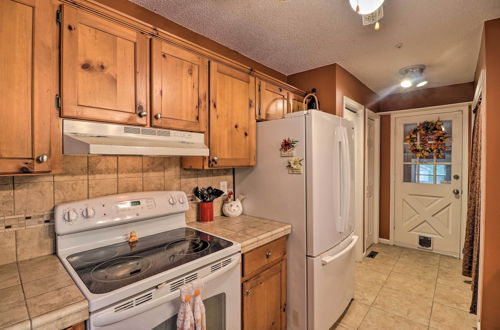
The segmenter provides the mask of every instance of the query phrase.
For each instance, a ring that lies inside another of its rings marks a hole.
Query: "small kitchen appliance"
[[[145,192],[116,195],[58,205],[55,210],[55,222],[57,238],[57,255],[89,302],[90,317],[86,329],[110,330],[115,329],[152,329],[159,330],[176,329],[176,319],[180,304],[178,288],[196,279],[204,279],[203,299],[206,309],[207,329],[240,329],[241,320],[240,301],[240,275],[241,249],[239,244],[189,227],[185,221],[185,213],[188,209],[188,199],[183,191]]]
[[[287,304],[287,329],[329,329],[342,314],[354,296],[354,248],[359,238],[353,234],[354,227],[353,148],[353,127],[347,120],[321,111],[311,110],[288,114],[285,118],[257,123],[257,164],[255,168],[235,169],[235,191],[247,196],[243,206],[246,214],[292,224],[292,231],[288,239]]]

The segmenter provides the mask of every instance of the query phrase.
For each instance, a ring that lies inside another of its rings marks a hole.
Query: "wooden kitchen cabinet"
[[[288,92],[281,87],[275,84],[268,82],[264,80],[258,79],[257,83],[258,85],[258,94],[257,117],[258,120],[266,120],[279,119],[284,117],[288,110],[287,100]]]
[[[147,78],[149,38],[134,29],[88,12],[68,5],[63,5],[61,31],[62,63],[62,117],[136,125],[146,125],[148,110]]]
[[[205,132],[207,128],[208,72],[208,60],[200,55],[165,41],[154,38],[152,42],[151,52],[152,106],[152,116],[151,125],[155,127],[200,132]]]
[[[55,98],[57,91],[57,70],[58,60],[57,41],[56,8],[53,2],[46,0],[0,0],[0,93],[0,175],[6,175],[34,173],[53,173],[59,170],[62,164],[60,123],[55,105]]]
[[[304,110],[303,102],[304,98],[304,95],[295,93],[293,92],[288,92],[288,112],[290,113]]]
[[[287,237],[283,237],[258,248],[243,254],[242,281],[242,326],[243,330],[257,329],[286,329],[286,247]]]
[[[210,152],[210,157],[183,157],[182,164],[184,168],[196,168],[200,169],[256,166],[256,128],[255,105],[256,94],[255,83],[255,77],[247,73],[216,62],[210,62],[210,84],[209,129],[206,135],[206,141],[209,146]]]

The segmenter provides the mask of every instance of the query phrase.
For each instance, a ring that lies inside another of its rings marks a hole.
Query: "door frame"
[[[362,238],[356,245],[355,250],[355,254],[356,260],[361,261],[365,254],[364,237],[364,190],[365,156],[365,112],[365,106],[345,96],[343,98],[343,118],[346,118],[346,114],[352,113],[357,117],[353,117],[357,120],[350,120],[354,127],[355,132],[359,130],[360,134],[355,134],[354,137],[355,151],[356,157],[360,158],[362,161],[355,163],[354,173],[355,173],[354,187],[355,205],[355,235]],[[361,214],[357,214],[356,210],[360,210]]]
[[[452,111],[462,111],[462,117],[462,174],[461,172],[462,182],[461,187],[462,191],[461,212],[461,222],[460,233],[461,237],[460,246],[460,259],[463,255],[462,249],[464,245],[466,221],[467,215],[468,185],[468,178],[469,122],[469,115],[471,102],[458,103],[440,106],[410,109],[380,113],[378,114],[391,115],[390,168],[390,175],[391,179],[390,186],[390,233],[389,244],[394,245],[395,190],[395,154],[396,150],[395,135],[395,127],[396,118],[419,115],[425,115],[429,113],[435,114],[444,113]]]
[[[380,190],[380,115],[370,109],[366,108],[365,112],[366,116],[365,120],[367,121],[370,119],[374,120],[375,125],[374,154],[374,213],[373,222],[374,220],[373,229],[373,241],[376,245],[379,241],[379,234]],[[367,157],[367,152],[366,143],[367,124],[365,124],[365,151],[364,155],[365,159],[364,164],[364,170],[365,182],[368,174]],[[366,222],[366,212],[364,215],[364,222]],[[366,200],[364,200],[364,206],[366,206]],[[364,227],[367,224],[364,223]],[[364,185],[364,190],[366,188]]]

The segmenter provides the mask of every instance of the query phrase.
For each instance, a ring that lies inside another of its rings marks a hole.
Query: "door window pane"
[[[448,150],[441,151],[442,158],[436,155],[433,147],[437,141],[433,140],[432,136],[427,137],[427,139],[422,139],[417,132],[417,141],[416,146],[431,149],[427,155],[417,157],[416,154],[410,151],[410,146],[404,138],[403,143],[403,182],[426,184],[451,184],[451,178],[452,146],[451,138],[452,132],[452,120],[443,120],[443,128],[448,134],[448,139],[445,145]],[[403,128],[405,137],[409,135],[411,130],[417,127],[418,123],[404,124]]]

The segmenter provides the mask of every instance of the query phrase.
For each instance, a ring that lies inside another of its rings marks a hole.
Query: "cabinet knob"
[[[272,252],[270,251],[266,251],[266,254],[265,255],[268,260],[272,255]]]
[[[147,116],[147,112],[145,111],[143,106],[140,103],[137,107],[137,112],[138,116],[142,118],[142,117],[146,117]]]
[[[246,295],[248,296],[252,294],[252,290],[246,290],[245,292],[245,296]]]
[[[160,120],[162,117],[163,116],[159,113],[155,115],[154,118],[158,120]]]
[[[41,154],[43,155],[39,155],[37,158],[37,162],[42,163],[43,163],[47,162],[49,158],[47,154]]]

